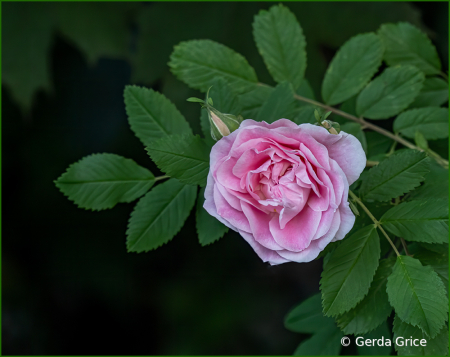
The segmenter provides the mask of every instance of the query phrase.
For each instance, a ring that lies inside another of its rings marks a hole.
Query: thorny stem
[[[371,213],[368,209],[362,202],[353,192],[349,190],[349,194],[361,207],[371,219],[374,223],[380,230],[386,238],[392,247],[398,257],[400,254],[397,249],[396,247],[383,228],[380,223]]]
[[[157,181],[169,178],[171,177],[167,175],[163,175],[165,176],[161,176],[155,177],[155,179],[153,180]]]
[[[330,111],[337,115],[356,122],[362,125],[363,128],[367,128],[377,132],[403,145],[408,148],[413,149],[420,151],[424,151],[423,149],[415,145],[399,136],[394,134],[387,130],[377,126],[365,120],[361,117],[359,118],[355,116],[342,111],[333,107],[327,105],[305,97],[301,96],[297,94],[294,94],[294,98],[300,101],[314,105],[325,109],[326,111]],[[434,156],[435,160],[441,165],[448,168],[448,161],[443,159],[439,155],[439,158]],[[262,83],[258,83],[258,85],[262,86],[271,87],[266,84]]]

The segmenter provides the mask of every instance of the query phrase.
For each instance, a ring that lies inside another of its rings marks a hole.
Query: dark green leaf
[[[368,153],[367,157],[370,159],[375,156],[382,154],[386,154],[391,146],[392,144],[392,140],[385,136],[373,131],[365,132],[367,143],[367,149]]]
[[[286,81],[290,82],[296,90],[299,87],[302,81],[306,67],[306,43],[302,29],[295,16],[288,8],[280,4],[271,7],[268,11],[262,10],[255,16],[253,24],[253,33],[258,50],[262,57],[270,73],[276,82],[280,83]]]
[[[436,244],[420,242],[419,245],[427,250],[432,251],[430,252],[443,253],[448,252],[449,248],[448,243],[440,244]]]
[[[367,346],[365,345],[361,346],[357,346],[358,354],[364,356],[377,356],[390,355],[392,350],[392,345],[388,345],[385,341],[385,345],[383,346],[378,345],[378,341],[373,342],[373,340],[379,340],[384,339],[384,341],[391,340],[391,332],[388,325],[386,321],[380,325],[377,329],[369,333],[364,335],[364,340],[372,340],[372,344],[373,345]]]
[[[140,199],[130,216],[127,232],[127,248],[128,252],[146,252],[150,250],[155,249],[171,240],[177,233],[181,229],[191,210],[194,205],[197,191],[197,187],[181,183],[175,179],[172,179],[157,186]]]
[[[408,149],[400,153],[393,155],[368,171],[369,173],[363,181],[359,192],[365,200],[387,201],[400,196],[410,191],[419,185],[429,171],[428,169],[430,160],[423,152],[416,151]]]
[[[40,88],[51,90],[49,53],[52,43],[52,33],[54,24],[51,15],[51,4],[43,2],[32,3],[26,2],[17,3],[6,3],[2,5],[2,83],[7,85],[10,89],[13,97],[22,107],[26,112],[30,109],[35,91]]]
[[[296,94],[303,97],[315,100],[315,96],[310,84],[308,80],[307,79],[303,79],[300,86],[296,91]],[[308,103],[298,101],[298,105],[301,106],[308,105]]]
[[[162,137],[174,134],[192,133],[188,123],[183,116],[172,103],[163,95],[150,89],[136,86],[126,86],[124,94],[127,115],[130,126],[137,137],[147,146],[153,141]]]
[[[78,162],[70,165],[66,172],[55,181],[55,185],[71,200],[81,208],[96,210],[108,209],[113,207],[120,202],[131,202],[146,193],[152,186],[155,182],[155,176],[148,170],[138,165],[132,160],[113,154],[95,154],[83,158]]]
[[[147,147],[147,151],[152,159],[162,171],[171,177],[176,178],[182,182],[188,184],[206,186],[206,181],[209,170],[209,154],[210,150],[203,140],[198,135],[194,136],[189,133],[184,135],[177,135],[169,136],[153,142]]]
[[[317,122],[315,118],[314,112],[316,108],[317,107],[310,105],[306,105],[308,106],[302,106],[297,112],[292,120],[293,121],[297,124],[299,124],[308,123],[313,124]]]
[[[422,133],[425,138],[431,140],[436,139],[447,138],[449,134],[449,117],[448,108],[430,107],[424,107],[426,108],[413,109],[405,111],[396,118],[394,122],[394,130],[396,133],[400,133],[409,138],[414,138],[416,131]]]
[[[448,244],[443,250],[439,252],[435,252],[427,250],[422,250],[414,254],[414,258],[419,259],[423,265],[430,265],[442,280],[448,293],[448,287],[449,283],[448,279],[449,271],[449,264]],[[434,246],[439,246],[438,244]]]
[[[395,349],[398,353],[399,356],[417,356],[421,355],[438,356],[447,356],[449,351],[448,348],[449,343],[448,336],[448,329],[445,325],[435,338],[431,339],[418,328],[404,322],[396,315],[394,321],[393,329],[394,337],[394,341],[398,339],[399,344],[394,343]],[[410,343],[406,344],[405,340],[410,338],[419,341],[415,342],[420,346],[415,346]],[[425,340],[425,347],[420,344],[420,340]]]
[[[243,93],[252,89],[257,82],[257,78],[254,70],[243,56],[235,52],[231,49],[219,43],[209,40],[190,40],[176,45],[173,52],[170,57],[169,65],[173,74],[179,79],[191,87],[206,92],[217,78],[222,78],[229,83],[235,93]]]
[[[434,106],[438,107],[447,102],[449,97],[449,90],[448,83],[444,80],[440,78],[436,77],[428,78],[425,79],[423,87],[421,91],[409,108],[413,108]]]
[[[303,333],[320,333],[326,326],[335,327],[334,319],[324,316],[322,311],[321,294],[319,293],[305,300],[288,313],[285,319],[284,324],[287,329],[294,332]]]
[[[264,103],[269,97],[274,90],[272,87],[255,85],[250,91],[239,95],[239,99],[242,104],[242,116],[246,119],[255,119],[258,114],[260,109]]]
[[[357,123],[348,122],[346,123],[341,125],[341,131],[345,132],[354,136],[360,141],[364,151],[367,155],[367,143],[365,133],[361,130],[361,125]]]
[[[344,313],[357,305],[364,297],[368,292],[376,270],[378,266],[380,254],[380,246],[378,234],[374,225],[370,225],[356,232],[342,242],[332,254],[330,259],[325,266],[320,283],[323,300],[323,311],[328,316],[335,316]]]
[[[364,335],[372,331],[385,321],[386,321],[392,310],[386,291],[387,278],[392,272],[392,268],[395,262],[394,258],[381,260],[368,293],[366,297],[354,308],[340,316],[337,317],[337,324],[346,335],[352,334],[359,335]]]
[[[343,333],[335,325],[328,325],[319,332],[314,335],[310,338],[300,344],[295,351],[293,355],[298,356],[326,355],[324,356],[339,355],[341,348],[341,338],[343,337]]]
[[[407,239],[405,240],[432,243],[441,243],[448,242],[448,218],[449,214],[448,207],[448,200],[440,199],[405,202],[392,208],[382,216],[380,221],[384,228],[385,228],[397,236]]]
[[[413,65],[426,74],[438,74],[441,68],[441,64],[435,47],[425,33],[409,23],[403,22],[395,24],[385,24],[381,26],[378,32],[382,40],[385,47],[384,59],[391,67],[399,64],[406,64]]]
[[[383,46],[379,37],[374,33],[367,33],[358,35],[350,39],[340,48],[331,62],[326,72],[322,85],[322,96],[325,102],[330,105],[334,105],[342,102],[350,98],[359,92],[370,80],[376,72],[382,61],[383,51]]]
[[[399,317],[405,322],[414,326],[418,326],[428,337],[433,338],[437,335],[447,320],[448,306],[448,300],[443,282],[430,266],[422,266],[419,260],[411,257],[402,255],[397,257],[397,261],[393,269],[393,273],[388,277],[387,290],[390,302]]]
[[[205,246],[214,242],[221,238],[224,234],[228,232],[228,228],[214,217],[213,217],[203,208],[204,200],[205,202],[204,193],[205,189],[203,187],[198,194],[196,212],[196,227],[199,241],[202,246]]]
[[[257,121],[264,121],[268,123],[272,123],[277,120],[283,118],[290,119],[294,112],[296,107],[296,101],[294,98],[294,92],[291,84],[286,82],[285,82],[278,85],[277,86],[264,103],[260,109],[256,118]]]
[[[422,88],[425,77],[416,67],[410,66],[398,66],[385,69],[383,73],[368,84],[359,95],[357,99],[356,109],[358,116],[362,116],[371,119],[385,119],[398,114],[409,106],[417,96]]]
[[[419,187],[410,193],[408,198],[409,200],[430,199],[435,199],[444,198],[449,196],[449,171],[438,164],[434,160],[431,161],[429,166],[430,172],[428,173],[422,186]]]

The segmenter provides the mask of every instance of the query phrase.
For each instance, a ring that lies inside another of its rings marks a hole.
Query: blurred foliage
[[[299,343],[299,336],[283,329],[283,316],[293,305],[317,292],[322,264],[320,260],[306,264],[287,264],[271,268],[261,263],[246,242],[233,232],[210,246],[202,248],[198,243],[195,228],[195,214],[191,213],[183,230],[166,246],[147,254],[126,254],[124,236],[131,205],[120,204],[113,210],[93,213],[79,209],[58,192],[52,183],[69,164],[93,152],[112,152],[129,157],[158,175],[159,171],[150,161],[142,145],[129,129],[123,103],[123,89],[126,84],[141,84],[159,91],[170,98],[187,119],[195,133],[200,133],[200,106],[186,102],[186,98],[202,95],[174,78],[167,65],[173,46],[184,40],[209,38],[224,44],[245,56],[263,83],[274,84],[254,44],[251,25],[255,14],[274,5],[266,2],[236,3],[50,3],[8,2],[2,4],[2,107],[3,155],[2,328],[2,354],[290,354]],[[317,99],[325,68],[339,46],[356,34],[375,30],[384,22],[408,21],[426,31],[436,45],[443,64],[448,63],[448,3],[352,2],[338,3],[288,2],[288,6],[302,25],[307,44],[307,78]],[[429,145],[441,155],[448,157],[448,141],[438,140]]]

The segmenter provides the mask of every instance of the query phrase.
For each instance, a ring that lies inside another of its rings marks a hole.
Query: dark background
[[[197,241],[194,214],[190,215],[182,231],[170,242],[157,250],[144,254],[126,253],[125,232],[133,204],[121,204],[110,210],[95,212],[80,210],[54,187],[53,181],[72,163],[91,153],[108,152],[125,156],[159,174],[140,142],[129,129],[123,102],[123,89],[126,84],[140,84],[162,92],[176,104],[196,133],[200,133],[200,106],[184,101],[191,96],[201,96],[170,75],[167,64],[173,46],[182,40],[208,37],[224,44],[247,57],[262,82],[273,83],[253,43],[251,24],[257,11],[271,7],[272,3],[2,3],[2,354],[119,354],[134,355],[195,354],[290,355],[305,336],[284,330],[283,317],[293,306],[318,291],[322,260],[306,264],[288,264],[272,267],[262,263],[245,241],[233,232],[212,245],[202,248]],[[448,2],[408,3],[309,3],[285,3],[301,22],[308,45],[308,65],[306,76],[319,98],[321,80],[325,69],[338,47],[353,35],[375,30],[384,22],[409,21],[424,30],[436,45],[446,72],[448,68]]]

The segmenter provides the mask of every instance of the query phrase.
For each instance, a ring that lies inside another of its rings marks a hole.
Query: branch
[[[396,247],[383,228],[379,222],[371,213],[368,209],[362,202],[353,192],[349,190],[349,194],[361,207],[372,220],[374,223],[380,230],[386,238],[392,247],[398,257],[400,255]]]

